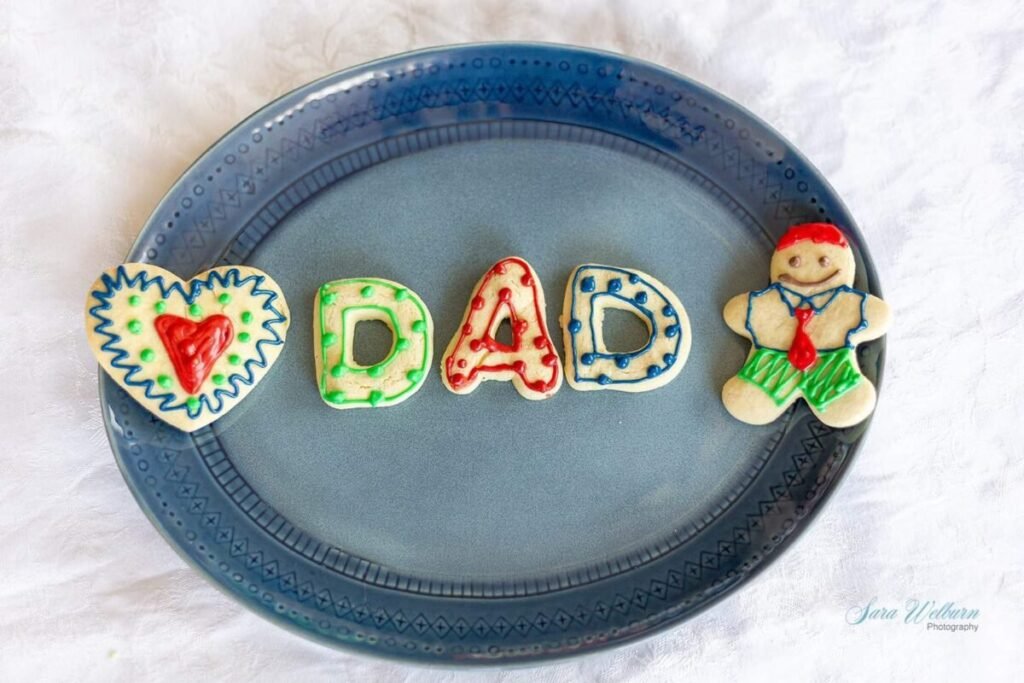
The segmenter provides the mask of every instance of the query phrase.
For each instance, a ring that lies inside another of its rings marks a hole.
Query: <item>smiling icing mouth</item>
[[[838,269],[824,278],[816,281],[804,281],[796,278],[786,273],[781,274],[778,279],[783,283],[801,286],[813,286],[823,284],[837,276],[841,271]]]

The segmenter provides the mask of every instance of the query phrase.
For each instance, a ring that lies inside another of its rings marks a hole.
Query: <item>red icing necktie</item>
[[[805,328],[815,313],[812,307],[795,309],[794,313],[797,323],[795,334],[788,353],[789,362],[800,371],[805,371],[813,365],[817,359],[818,353]]]

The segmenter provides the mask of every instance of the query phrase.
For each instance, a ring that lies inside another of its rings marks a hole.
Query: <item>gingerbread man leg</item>
[[[735,375],[725,383],[722,393],[722,398],[725,406],[729,413],[738,419],[749,424],[758,425],[766,424],[778,418],[793,402],[795,395],[780,405],[773,400],[763,389]]]
[[[816,407],[813,403],[809,402],[812,411],[821,422],[833,428],[843,428],[855,425],[863,421],[870,415],[874,408],[876,400],[876,390],[872,383],[862,376],[855,386],[827,404],[824,409]]]

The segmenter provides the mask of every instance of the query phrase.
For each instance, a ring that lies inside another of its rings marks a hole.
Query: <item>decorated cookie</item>
[[[561,363],[546,327],[544,294],[538,276],[526,261],[517,257],[508,257],[498,262],[487,271],[474,288],[461,323],[442,357],[442,381],[447,388],[458,394],[469,394],[484,380],[511,380],[517,391],[527,399],[537,400],[551,397],[561,387],[562,375]],[[506,318],[511,323],[512,343],[507,345],[495,340],[495,333]]]
[[[583,391],[607,389],[630,392],[649,391],[665,385],[678,375],[686,361],[691,345],[691,332],[688,317],[680,301],[668,287],[649,275],[632,269],[588,264],[577,267],[570,277],[566,289],[561,319],[566,360],[566,379],[574,389]],[[613,353],[606,348],[602,332],[604,315],[609,308],[625,310],[635,314],[645,323],[649,335],[647,343],[639,349],[628,353]]]
[[[433,356],[433,323],[427,307],[419,296],[401,284],[378,278],[355,278],[329,282],[319,287],[314,306],[314,351],[318,385],[321,396],[329,406],[339,409],[392,406],[406,400],[420,389],[429,371]],[[391,350],[383,360],[371,367],[357,364],[353,355],[355,331],[358,322],[371,320],[383,322],[391,331],[393,339]]]
[[[751,424],[765,424],[777,418],[797,399],[802,397],[822,422],[835,428],[856,425],[872,412],[877,394],[871,382],[861,374],[855,352],[855,345],[884,335],[892,319],[888,305],[879,298],[854,288],[855,258],[844,234],[832,224],[813,223],[794,226],[781,238],[772,257],[770,270],[771,284],[764,289],[739,295],[728,301],[723,314],[729,328],[752,341],[751,352],[739,373],[725,384],[722,397],[726,408],[734,417]]]
[[[87,335],[94,354],[105,371],[147,410],[178,429],[192,432],[212,422],[237,405],[270,369],[282,349],[289,324],[289,311],[282,291],[268,275],[254,268],[239,266],[217,267],[186,282],[160,267],[130,262],[108,270],[91,287],[86,304]]]

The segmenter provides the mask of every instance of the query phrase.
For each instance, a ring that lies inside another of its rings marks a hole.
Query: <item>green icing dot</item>
[[[334,333],[329,333],[324,335],[323,336],[321,342],[324,347],[328,347],[333,345],[338,342],[338,335]]]
[[[139,334],[142,330],[142,323],[136,319],[132,319],[127,323],[127,327],[129,331],[133,334]]]
[[[403,301],[408,298],[409,294],[407,289],[402,288],[396,290],[394,296],[397,301]]]
[[[166,305],[164,301],[159,301],[154,304],[154,308],[157,313],[160,314],[164,313],[166,310]]]
[[[155,354],[153,350],[149,348],[144,348],[140,353],[140,358],[145,362],[149,362],[155,359]]]
[[[224,305],[228,304],[231,300],[230,294],[225,292],[219,295],[218,298],[219,303]]]
[[[344,400],[344,392],[340,391],[333,391],[325,394],[324,396],[326,400],[332,403],[342,403]]]
[[[335,293],[327,293],[322,295],[321,300],[322,304],[327,305],[332,305],[336,302],[337,296]]]
[[[400,338],[395,341],[395,346],[398,351],[404,351],[410,347],[410,343],[408,339]]]
[[[166,375],[162,374],[157,377],[156,381],[159,386],[165,389],[172,387],[172,381],[170,377]]]
[[[330,370],[331,375],[336,378],[341,376],[346,373],[346,369],[344,365],[339,363],[333,366]]]
[[[241,362],[241,358],[236,354],[230,354],[228,357],[228,362],[232,365],[239,365]]]
[[[247,342],[249,341],[251,337],[250,333],[246,332],[242,332],[237,335],[240,342]]]
[[[383,392],[376,390],[370,392],[369,397],[369,401],[372,406],[376,406],[382,401],[383,397]]]
[[[192,304],[189,308],[190,315],[197,317],[202,315],[202,308],[197,304]]]
[[[407,377],[409,381],[415,383],[420,381],[423,377],[423,371],[418,369],[414,369],[407,372]]]
[[[134,306],[138,306],[141,302],[141,297],[137,295],[131,295],[128,300],[129,304],[134,307]]]
[[[250,311],[244,311],[241,315],[241,320],[243,324],[247,324],[251,322],[253,317]]]
[[[373,286],[367,285],[360,290],[360,295],[364,298],[368,298],[372,296],[374,292]]]
[[[426,322],[422,320],[418,320],[413,322],[411,327],[414,332],[421,333],[426,330]]]
[[[225,382],[225,378],[223,374],[218,374],[211,375],[211,381],[216,385],[220,385]]]
[[[196,396],[191,396],[186,399],[186,404],[191,411],[195,411],[200,406],[200,401]]]
[[[367,373],[370,377],[377,378],[383,375],[385,369],[383,365],[378,365],[370,368]]]

